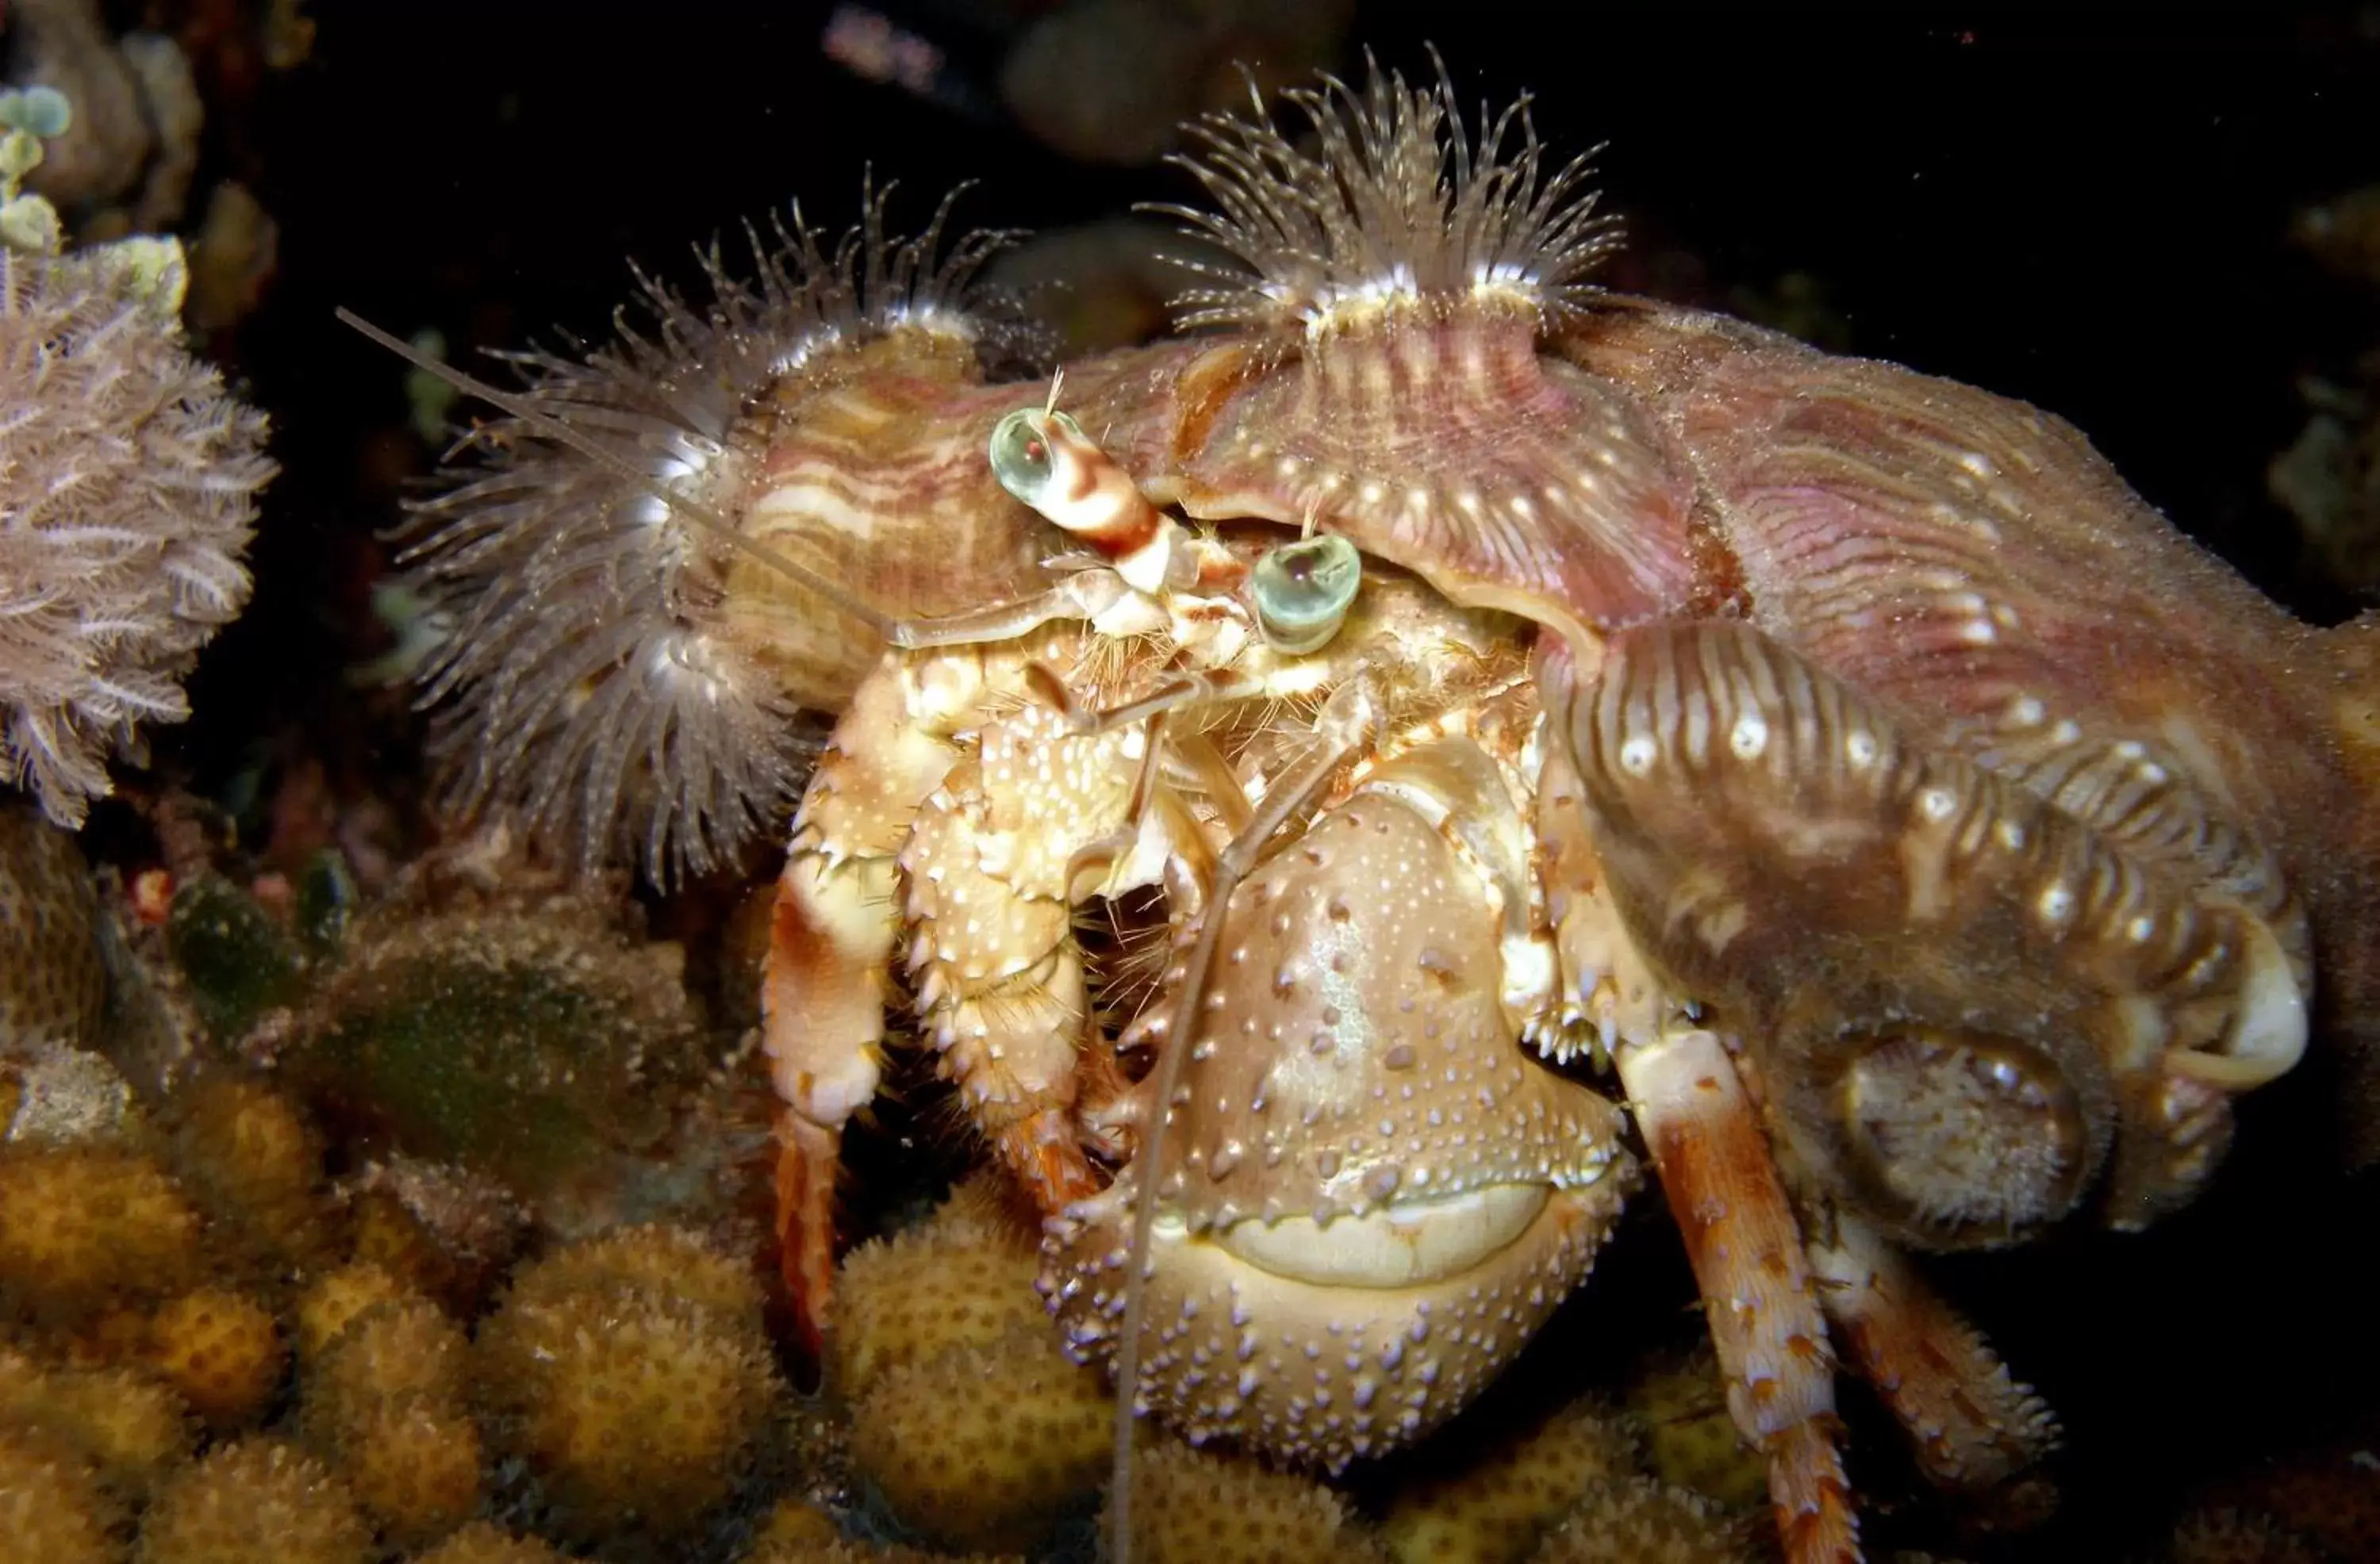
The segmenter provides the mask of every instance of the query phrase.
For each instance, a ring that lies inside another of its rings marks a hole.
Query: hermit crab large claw
[[[1505,962],[1488,884],[1446,833],[1392,790],[1393,774],[1327,815],[1251,875],[1223,909],[1220,957],[1186,1048],[1162,1170],[1135,1163],[1103,1194],[1074,1206],[1048,1247],[1043,1284],[1079,1355],[1106,1355],[1125,1315],[1132,1204],[1152,1179],[1157,1203],[1138,1396],[1195,1437],[1235,1436],[1280,1456],[1332,1468],[1413,1440],[1465,1404],[1582,1279],[1636,1177],[1615,1106],[1525,1056],[1504,1006]],[[1443,770],[1417,763],[1406,774],[1425,779]]]

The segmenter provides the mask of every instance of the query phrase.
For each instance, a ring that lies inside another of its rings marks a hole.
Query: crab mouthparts
[[[1499,1183],[1440,1198],[1402,1201],[1322,1221],[1309,1216],[1245,1218],[1220,1230],[1212,1239],[1226,1252],[1273,1275],[1318,1286],[1396,1289],[1439,1281],[1476,1268],[1524,1235],[1552,1198],[1549,1185],[1534,1183]],[[1159,1218],[1181,1231],[1180,1219],[1168,1214]]]

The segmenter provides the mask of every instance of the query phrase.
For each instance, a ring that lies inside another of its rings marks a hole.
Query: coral
[[[79,826],[91,799],[109,792],[105,756],[140,757],[139,726],[188,717],[180,682],[206,641],[244,607],[250,585],[242,557],[253,529],[256,492],[274,470],[263,453],[266,419],[225,394],[219,375],[183,349],[175,315],[185,274],[177,248],[162,252],[134,244],[44,259],[0,249],[0,385],[9,388],[0,418],[0,782],[26,784],[53,821]]]
[[[842,1531],[833,1517],[817,1505],[800,1499],[784,1499],[778,1502],[756,1529],[743,1564],[752,1564],[755,1560],[794,1558],[840,1543]]]
[[[411,1296],[407,1283],[390,1268],[371,1260],[355,1260],[318,1276],[298,1300],[296,1314],[296,1342],[301,1364],[310,1364],[352,1321],[378,1304]]]
[[[1706,1499],[1652,1479],[1639,1477],[1592,1485],[1562,1524],[1548,1535],[1533,1558],[1533,1564],[1749,1564],[1757,1556]]]
[[[345,1325],[310,1363],[302,1386],[310,1410],[339,1420],[381,1401],[409,1396],[459,1401],[468,1386],[468,1342],[464,1331],[433,1303],[419,1297],[401,1296],[370,1305]]]
[[[1268,1471],[1251,1461],[1211,1455],[1169,1440],[1152,1444],[1135,1454],[1132,1557],[1148,1564],[1371,1564],[1388,1558],[1379,1542],[1356,1522],[1341,1495],[1309,1478]]]
[[[191,1429],[187,1411],[174,1391],[143,1374],[129,1369],[62,1367],[44,1364],[19,1352],[0,1348],[0,1426],[34,1428],[85,1460],[109,1492],[128,1501],[144,1497],[155,1482],[191,1452]]]
[[[1046,1322],[1035,1322],[984,1346],[963,1345],[880,1374],[852,1410],[852,1455],[856,1466],[902,1522],[941,1546],[990,1551],[1024,1549],[1047,1532],[1062,1510],[1092,1494],[1106,1471],[1111,1449],[1111,1401],[1100,1374],[1069,1362]]]
[[[90,1469],[35,1437],[0,1424],[0,1564],[108,1564],[118,1553],[109,1535],[110,1510]]]
[[[481,1325],[474,1349],[476,1375],[494,1442],[534,1471],[559,1525],[577,1533],[635,1523],[662,1533],[680,1532],[730,1496],[745,1473],[772,1411],[777,1387],[754,1292],[747,1303],[702,1294],[698,1267],[688,1267],[697,1288],[684,1294],[646,1255],[681,1251],[689,1238],[649,1234],[625,1248],[635,1258],[621,1267],[598,1267],[570,1250],[525,1268],[499,1311]]]
[[[1461,1463],[1452,1470],[1435,1462],[1433,1473],[1401,1485],[1381,1523],[1382,1539],[1398,1564],[1516,1564],[1526,1558],[1544,1534],[1564,1517],[1586,1485],[1635,1475],[1637,1452],[1633,1433],[1620,1419],[1590,1400],[1565,1407],[1486,1450],[1447,1459]]]
[[[1664,1483],[1695,1492],[1734,1509],[1763,1503],[1768,1492],[1766,1461],[1744,1446],[1727,1407],[1723,1377],[1716,1356],[1705,1336],[1689,1352],[1653,1354],[1640,1364],[1624,1394],[1626,1408],[1645,1430],[1648,1470]]]
[[[844,1398],[857,1401],[887,1372],[928,1360],[953,1347],[990,1345],[1016,1328],[1046,1328],[1046,1311],[1034,1287],[1039,1260],[1036,1247],[956,1197],[922,1226],[862,1244],[844,1260],[836,1282],[837,1312],[827,1345],[831,1385]]]
[[[411,1564],[564,1564],[564,1556],[547,1542],[532,1537],[515,1537],[491,1522],[478,1522],[462,1527],[436,1546],[412,1557]]]
[[[592,900],[563,894],[520,909],[430,912],[400,904],[367,915],[350,937],[348,959],[322,985],[292,1063],[334,1113],[382,1132],[406,1153],[492,1172],[567,1231],[573,1191],[606,1188],[617,1157],[649,1151],[706,1074],[710,1061],[683,985],[682,953],[676,946],[634,940]]]
[[[467,1313],[475,1307],[517,1245],[519,1214],[501,1190],[486,1191],[468,1177],[412,1179],[409,1172],[446,1170],[397,1158],[390,1163],[375,1164],[350,1184],[352,1261],[378,1267],[414,1289]]]
[[[1024,1564],[1021,1556],[968,1554],[964,1557],[896,1545],[880,1545],[837,1540],[801,1539],[765,1539],[741,1557],[737,1564]]]
[[[321,1138],[287,1097],[255,1080],[211,1074],[176,1094],[173,1154],[178,1177],[221,1234],[236,1236],[246,1249],[285,1264],[316,1256],[329,1234]]]
[[[301,1380],[308,1440],[335,1469],[391,1540],[417,1541],[441,1534],[475,1511],[481,1493],[482,1442],[466,1405],[468,1343],[461,1328],[428,1299],[400,1297],[370,1305],[350,1320],[313,1359]]]
[[[145,1157],[103,1146],[42,1149],[0,1148],[0,1311],[47,1319],[95,1317],[108,1305],[148,1299],[188,1286],[199,1269],[200,1228],[199,1215],[162,1168]]]
[[[623,1291],[639,1294],[667,1294],[740,1328],[758,1328],[765,1299],[750,1267],[721,1255],[691,1232],[655,1224],[618,1230],[574,1243],[524,1270],[515,1282],[511,1301],[516,1304],[548,1303],[572,1294]]]
[[[136,1556],[139,1564],[249,1564],[270,1558],[276,1564],[364,1564],[371,1556],[371,1534],[341,1485],[319,1462],[283,1443],[250,1438],[218,1448],[162,1486],[142,1520]]]
[[[97,941],[98,907],[79,848],[70,835],[44,822],[30,808],[0,799],[0,1044],[41,1042],[79,1044],[94,1040],[106,994],[106,977]]]
[[[257,1419],[278,1385],[287,1357],[272,1313],[253,1299],[226,1288],[210,1286],[179,1296],[163,1304],[150,1319],[147,1362],[215,1430],[237,1428]]]
[[[56,1042],[13,1045],[0,1041],[0,1140],[22,1146],[98,1144],[119,1141],[140,1121],[133,1108],[129,1085],[103,1055]]]
[[[389,1541],[410,1544],[443,1534],[478,1510],[482,1493],[483,1448],[478,1427],[462,1409],[431,1397],[416,1395],[393,1398],[350,1412],[339,1426],[336,1469]]]

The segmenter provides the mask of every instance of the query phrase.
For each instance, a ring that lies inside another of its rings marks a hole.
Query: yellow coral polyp
[[[1634,1475],[1637,1455],[1633,1434],[1621,1418],[1591,1400],[1567,1406],[1471,1460],[1402,1488],[1380,1525],[1389,1551],[1400,1564],[1519,1564],[1566,1514],[1587,1484]]]
[[[214,1076],[184,1092],[179,1102],[182,1121],[175,1139],[176,1159],[187,1183],[213,1218],[265,1254],[285,1257],[306,1256],[327,1237],[322,1198],[322,1152],[315,1133],[286,1097],[255,1081]]]
[[[1379,1539],[1360,1523],[1340,1494],[1310,1478],[1269,1471],[1249,1460],[1227,1458],[1165,1439],[1135,1453],[1132,1516],[1132,1557],[1145,1564],[1267,1564],[1288,1559],[1308,1564],[1378,1564],[1387,1558]]]
[[[1111,1400],[1101,1375],[1067,1360],[1047,1322],[1037,1322],[986,1346],[963,1345],[880,1374],[853,1410],[852,1453],[855,1465],[904,1522],[941,1546],[989,1551],[1024,1550],[1047,1532],[1057,1513],[1091,1494],[1106,1473],[1111,1449]]]
[[[386,1267],[369,1261],[354,1261],[321,1275],[299,1298],[296,1309],[296,1342],[301,1360],[311,1362],[355,1319],[376,1304],[414,1295],[404,1281]]]
[[[0,1425],[39,1429],[86,1459],[111,1493],[128,1501],[141,1498],[163,1473],[189,1454],[192,1432],[187,1409],[172,1389],[144,1373],[128,1369],[50,1365],[19,1352],[0,1349]]]
[[[1739,1525],[1728,1521],[1719,1508],[1703,1497],[1650,1478],[1636,1477],[1592,1484],[1560,1526],[1548,1534],[1531,1564],[1750,1564],[1762,1556],[1746,1544]]]
[[[310,1411],[339,1416],[403,1396],[425,1396],[459,1404],[468,1388],[468,1341],[462,1328],[429,1299],[400,1295],[371,1305],[351,1320],[307,1367],[301,1383]]]
[[[416,1542],[442,1535],[475,1513],[480,1501],[484,1461],[480,1431],[461,1407],[434,1397],[407,1394],[356,1410],[341,1419],[334,1464],[358,1500],[393,1543]]]
[[[835,1319],[828,1341],[830,1384],[853,1401],[864,1397],[884,1373],[934,1358],[953,1347],[990,1345],[1016,1328],[1048,1328],[1046,1311],[1034,1288],[1039,1264],[1037,1250],[994,1218],[981,1214],[976,1196],[955,1194],[951,1202],[926,1225],[859,1246],[845,1258],[837,1276]]]
[[[372,1558],[372,1534],[347,1492],[320,1462],[276,1440],[249,1439],[218,1448],[162,1486],[142,1519],[135,1564],[364,1564]]]
[[[111,1512],[91,1467],[32,1434],[0,1425],[0,1564],[113,1564],[118,1550],[109,1534]]]
[[[692,1233],[660,1224],[622,1229],[577,1243],[526,1268],[514,1279],[513,1302],[542,1302],[565,1295],[619,1289],[673,1297],[738,1327],[760,1325],[765,1298],[750,1267],[722,1255]]]
[[[374,1303],[348,1323],[303,1371],[301,1382],[309,1442],[329,1461],[390,1539],[406,1543],[434,1537],[468,1518],[479,1506],[484,1465],[482,1440],[467,1407],[468,1343],[461,1328],[426,1298],[400,1296]]]
[[[193,1410],[217,1430],[239,1427],[260,1416],[278,1385],[287,1358],[272,1314],[254,1299],[227,1289],[208,1287],[181,1295],[161,1306],[150,1321],[148,1359],[151,1368],[177,1390]]]
[[[39,1319],[90,1318],[106,1307],[180,1290],[195,1279],[199,1267],[200,1229],[197,1212],[164,1170],[145,1157],[101,1146],[0,1151],[0,1304]]]
[[[466,1525],[436,1546],[414,1556],[410,1564],[565,1564],[565,1556],[548,1543],[534,1537],[515,1537],[492,1522],[479,1522]]]
[[[777,1382],[760,1322],[758,1293],[728,1282],[729,1267],[689,1236],[645,1230],[625,1245],[584,1243],[527,1268],[500,1310],[481,1326],[475,1347],[475,1367],[495,1443],[530,1464],[554,1507],[559,1523],[576,1532],[635,1522],[660,1533],[685,1529],[734,1493],[773,1409]],[[686,1293],[660,1258],[688,1260],[699,1251],[705,1261],[686,1266]]]

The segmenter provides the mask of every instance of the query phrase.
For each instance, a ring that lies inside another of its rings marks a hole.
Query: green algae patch
[[[684,991],[676,946],[636,944],[567,903],[531,912],[467,913],[370,920],[356,931],[347,962],[329,978],[312,1008],[317,1019],[293,1064],[341,1117],[382,1134],[406,1154],[476,1166],[533,1198],[622,1154],[658,1144],[707,1070],[699,1027]]]

